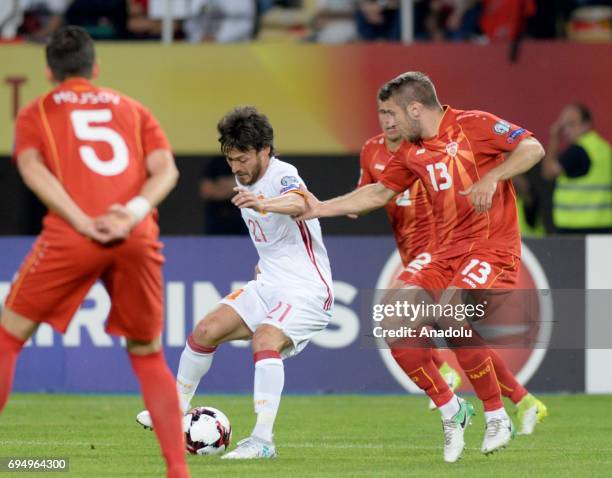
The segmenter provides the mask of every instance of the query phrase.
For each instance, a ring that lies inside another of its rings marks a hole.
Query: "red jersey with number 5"
[[[388,202],[385,207],[404,267],[418,254],[424,251],[435,238],[434,229],[434,221],[431,208],[425,187],[420,181],[415,181],[414,184]],[[360,155],[360,162],[361,172],[358,187],[377,182],[380,180],[387,165],[395,154],[387,149],[384,134],[379,134],[365,142]],[[399,151],[411,148],[410,143],[403,141]]]
[[[492,114],[480,111],[461,111],[445,106],[444,115],[440,124],[437,136],[419,142],[409,149],[398,152],[386,168],[381,179],[382,184],[399,193],[409,187],[419,178],[425,186],[432,202],[438,246],[438,254],[442,257],[453,257],[462,255],[476,247],[501,251],[520,257],[520,242],[515,193],[511,180],[499,181],[491,208],[487,213],[477,214],[469,196],[459,194],[476,182],[492,169],[504,161],[504,153],[513,151],[522,139],[532,134],[525,129],[502,120]]]
[[[138,194],[147,178],[146,155],[157,149],[170,149],[169,143],[155,118],[146,108],[136,101],[115,91],[96,86],[83,78],[73,78],[64,82],[48,93],[39,97],[20,111],[16,120],[14,158],[29,148],[36,149],[42,155],[45,165],[58,180],[69,195],[85,213],[93,217],[104,214],[112,203],[124,203]],[[68,227],[67,223],[55,213],[49,212],[44,222],[45,227],[55,226]]]

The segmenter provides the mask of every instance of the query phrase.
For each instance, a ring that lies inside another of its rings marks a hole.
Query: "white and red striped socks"
[[[211,367],[216,347],[207,347],[198,345],[194,340],[192,335],[189,335],[186,345],[181,355],[177,376],[177,386],[181,407],[184,414],[188,411],[192,399],[202,377],[208,372]]]
[[[280,403],[281,396],[284,384],[284,367],[283,362],[279,353],[272,350],[264,350],[254,354],[255,369],[254,382],[254,405],[257,421],[251,435],[269,442],[272,441],[274,423]]]

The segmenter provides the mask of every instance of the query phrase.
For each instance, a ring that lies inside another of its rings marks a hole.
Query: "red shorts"
[[[45,322],[63,334],[92,286],[99,279],[103,282],[110,296],[112,305],[106,327],[107,332],[134,340],[149,341],[160,336],[163,324],[163,281],[161,267],[165,259],[161,252],[162,244],[157,239],[157,235],[139,234],[140,227],[125,241],[110,247],[103,246],[80,235],[72,229],[66,227],[43,230],[19,269],[5,303],[7,308],[20,315],[36,322]]]
[[[431,251],[435,250],[435,240],[430,240],[426,242],[422,241],[416,244],[410,244],[407,240],[405,244],[398,245],[398,248],[402,262],[404,268],[408,267],[411,262],[422,254],[427,253],[431,253]]]
[[[429,290],[443,290],[451,287],[463,289],[509,289],[514,287],[518,281],[520,262],[520,258],[513,255],[491,250],[476,250],[457,257],[438,257],[435,252],[431,254],[427,253],[420,254],[409,264],[407,269],[398,277],[408,285],[413,285]]]

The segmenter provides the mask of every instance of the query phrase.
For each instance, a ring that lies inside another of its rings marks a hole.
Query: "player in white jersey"
[[[236,195],[231,201],[239,207],[259,256],[255,278],[244,287],[226,296],[214,310],[198,323],[189,338],[180,359],[177,382],[182,408],[187,413],[200,380],[209,371],[217,345],[231,340],[252,339],[255,366],[254,389],[254,403],[257,420],[251,436],[239,442],[237,448],[222,457],[228,459],[274,458],[276,454],[272,433],[284,383],[283,359],[299,353],[314,335],[326,327],[330,320],[333,299],[331,271],[318,220],[295,221],[291,218],[305,212],[306,204],[301,189],[306,188],[295,167],[273,157],[273,130],[267,118],[251,106],[232,109],[218,124],[221,148],[237,180]],[[147,410],[137,416],[138,422],[147,427],[151,425]]]

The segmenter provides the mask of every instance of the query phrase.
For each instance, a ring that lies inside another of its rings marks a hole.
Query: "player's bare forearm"
[[[470,196],[470,200],[474,207],[477,213],[484,213],[490,209],[492,205],[494,195],[499,181],[507,180],[519,175],[527,171],[543,158],[545,153],[544,148],[536,139],[530,137],[522,140],[517,147],[502,164],[491,170],[479,180],[464,190],[458,193],[465,196]]]
[[[296,191],[272,198],[266,199],[258,197],[244,187],[235,187],[236,194],[232,199],[232,203],[239,208],[249,208],[257,211],[261,213],[274,213],[295,216],[303,214],[306,209],[306,201],[304,198],[303,193]]]
[[[261,212],[268,213],[268,212],[288,215],[293,216],[297,216],[303,214],[306,209],[306,201],[301,193],[292,192],[273,198],[261,200]]]
[[[89,218],[72,199],[65,190],[59,181],[48,169],[45,165],[39,152],[34,149],[28,149],[21,153],[17,159],[17,164],[20,174],[28,188],[44,203],[46,207],[55,212],[78,230],[80,225]]]
[[[139,195],[145,198],[150,203],[151,207],[155,207],[163,201],[176,185],[179,177],[179,173],[171,152],[167,150],[159,150],[152,151],[146,158],[147,171],[149,175],[141,190]]]
[[[502,164],[491,170],[486,174],[494,181],[503,181],[526,172],[541,160],[545,154],[545,150],[538,140],[532,137],[529,137],[522,140],[517,147]]]
[[[126,239],[133,228],[150,214],[150,210],[162,202],[177,183],[179,175],[171,151],[159,149],[149,153],[146,159],[146,166],[148,178],[143,185],[138,195],[125,204],[115,204],[111,205],[106,216],[96,219],[97,228],[109,230],[118,239]]]
[[[34,149],[28,149],[18,155],[17,164],[20,174],[28,188],[46,205],[48,209],[53,211],[69,223],[79,233],[103,244],[111,242],[116,239],[111,231],[98,228],[93,219],[86,214],[74,201],[68,194],[60,182],[49,170],[45,165],[39,152]]]
[[[389,200],[394,197],[397,193],[378,182],[376,183],[367,185],[357,189],[345,195],[322,202],[318,206],[318,217],[332,217],[353,214],[361,215],[386,205]]]

